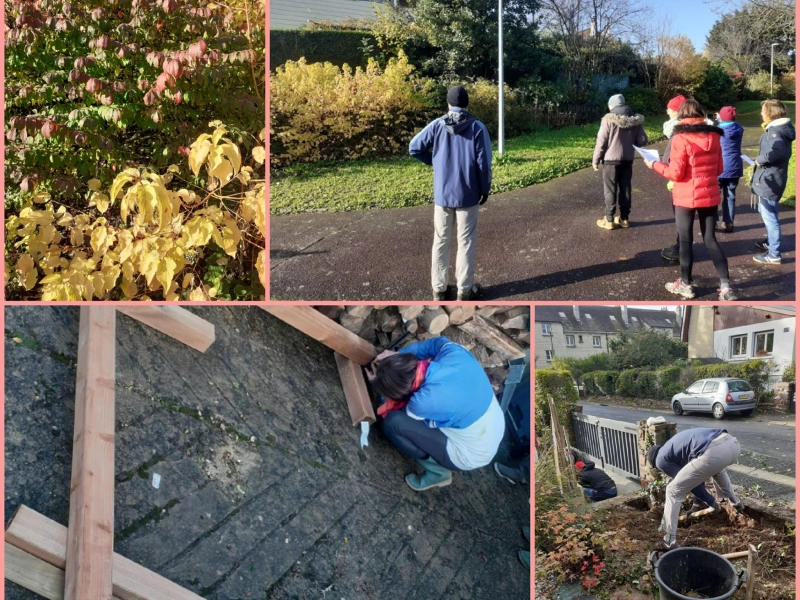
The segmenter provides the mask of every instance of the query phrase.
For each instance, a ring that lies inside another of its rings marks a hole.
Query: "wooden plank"
[[[179,306],[117,306],[118,311],[191,347],[204,353],[215,340],[215,328],[213,324]]]
[[[64,571],[10,544],[5,541],[4,572],[5,578],[49,600],[64,600]]]
[[[334,353],[335,360],[338,368],[345,396],[353,425],[355,426],[362,422],[374,423],[376,419],[364,378],[361,366],[339,353]]]
[[[114,306],[82,306],[80,312],[74,431],[69,520],[69,532],[66,557],[65,600],[110,600],[112,593],[112,570],[114,507],[114,443],[115,421],[114,415],[115,369],[115,328],[116,312]]]
[[[66,563],[67,528],[22,504],[8,524],[4,541],[62,570]],[[202,600],[201,597],[134,562],[120,555],[115,553],[112,560],[113,570],[113,597],[122,600]]]
[[[748,561],[747,563],[748,579],[746,583],[746,600],[752,600],[754,591],[756,562],[758,555],[758,551],[753,544],[748,544]]]
[[[267,306],[259,305],[262,309],[285,322],[360,365],[367,365],[378,355],[374,346],[323,315],[310,306],[295,306],[275,305]]]

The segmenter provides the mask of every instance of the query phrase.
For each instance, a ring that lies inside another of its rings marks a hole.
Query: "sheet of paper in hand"
[[[634,145],[634,149],[646,160],[655,162],[659,162],[659,154],[657,150],[653,149],[646,149],[638,147]]]
[[[754,165],[755,163],[754,161],[747,156],[745,155],[741,155],[742,160],[748,164],[749,165]]]

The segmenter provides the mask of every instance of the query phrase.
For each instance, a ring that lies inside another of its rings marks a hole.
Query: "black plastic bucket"
[[[655,577],[660,589],[660,600],[692,600],[693,596],[687,596],[682,593],[696,592],[711,600],[724,600],[732,597],[747,579],[747,570],[738,573],[732,563],[717,553],[701,548],[688,547],[669,550],[656,561],[657,551],[650,554],[650,562],[654,569]]]

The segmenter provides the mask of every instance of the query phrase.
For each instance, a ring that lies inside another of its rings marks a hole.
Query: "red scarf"
[[[421,386],[425,378],[426,372],[431,361],[429,359],[424,361],[418,361],[415,378],[410,391],[409,396],[418,390]],[[378,408],[377,413],[379,416],[383,417],[391,411],[404,409],[409,400],[399,401],[385,397],[385,403]]]

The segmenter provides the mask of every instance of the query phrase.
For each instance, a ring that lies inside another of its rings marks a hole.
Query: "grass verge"
[[[270,191],[270,210],[272,214],[288,214],[310,212],[335,212],[381,208],[397,208],[430,204],[433,200],[433,170],[408,156],[383,159],[301,164],[271,174]],[[500,159],[494,158],[492,193],[499,193],[547,181],[590,166],[599,123],[583,126],[574,126],[517,137],[507,141],[505,155]],[[651,118],[645,127],[652,143],[662,138],[661,119]]]

